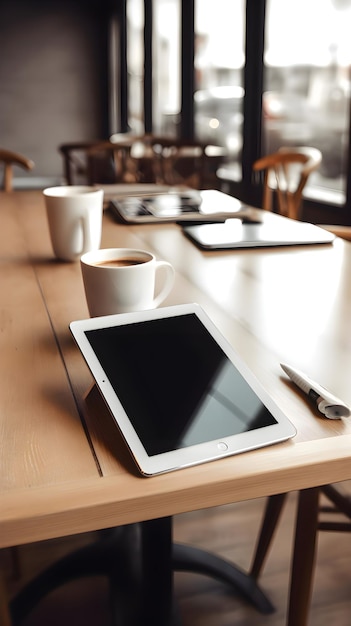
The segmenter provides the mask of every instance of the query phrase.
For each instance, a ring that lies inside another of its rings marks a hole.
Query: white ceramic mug
[[[52,247],[57,258],[68,261],[78,260],[82,254],[99,248],[101,241],[103,206],[103,190],[87,186],[60,186],[44,189],[44,194]]]
[[[151,309],[155,308],[167,297],[173,286],[175,273],[172,265],[164,261],[157,261],[153,254],[147,251],[129,248],[110,248],[84,254],[81,259],[81,267],[88,309],[91,317]],[[157,295],[155,295],[156,276],[161,270],[164,275],[164,282]]]

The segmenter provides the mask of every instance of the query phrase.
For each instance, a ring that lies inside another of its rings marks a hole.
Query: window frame
[[[244,99],[243,149],[242,154],[242,179],[238,181],[227,181],[228,192],[255,206],[260,206],[262,190],[261,184],[254,180],[252,174],[252,164],[261,156],[262,102],[264,71],[264,59],[266,0],[246,0],[245,49],[245,60],[243,82],[245,92]],[[180,138],[194,139],[194,98],[195,76],[194,59],[195,23],[195,0],[179,0],[181,12],[181,87]],[[351,135],[351,116],[350,116],[345,198],[344,205],[305,198],[303,219],[319,223],[330,222],[337,224],[351,224],[351,161],[350,157]],[[145,132],[153,132],[152,112],[153,108],[153,95],[152,82],[153,78],[152,53],[153,20],[152,16],[153,0],[144,0],[145,21],[144,28],[144,59],[145,63],[144,86],[144,114]],[[126,40],[125,6],[128,0],[122,0],[124,7],[122,12],[120,50],[121,57],[120,74],[120,85],[121,93],[127,94],[128,71],[125,52]],[[120,129],[122,133],[129,129],[125,111],[127,107],[122,98],[120,110]],[[254,41],[255,45],[250,44]]]

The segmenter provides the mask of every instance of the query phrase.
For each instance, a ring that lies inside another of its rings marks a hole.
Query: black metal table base
[[[231,586],[235,594],[243,598],[264,615],[273,612],[274,608],[257,584],[254,578],[239,569],[232,563],[200,549],[172,542],[172,518],[168,517],[99,532],[99,540],[66,556],[51,566],[26,586],[11,602],[11,613],[14,626],[20,626],[23,620],[45,596],[55,589],[73,580],[84,577],[101,575],[108,577],[110,588],[111,626],[140,626],[152,624],[156,626],[174,626],[181,623],[173,601],[173,571],[192,572],[212,577]]]

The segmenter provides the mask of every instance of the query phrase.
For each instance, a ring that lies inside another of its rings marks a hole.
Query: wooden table
[[[283,361],[299,367],[351,404],[350,372],[351,368],[351,245],[339,239],[331,245],[206,253],[199,250],[185,238],[177,225],[119,226],[107,211],[104,218],[102,247],[131,246],[152,250],[157,257],[170,261],[176,269],[176,285],[164,305],[195,301],[201,304],[298,429],[293,440],[271,447],[148,479],[139,476],[110,418],[84,399],[93,380],[67,328],[71,320],[88,317],[79,263],[60,263],[53,258],[41,191],[0,193],[0,278],[1,282],[0,329],[1,360],[0,427],[1,454],[0,487],[0,548],[98,529],[171,516],[184,512],[294,490],[306,490],[303,494],[314,493],[316,486],[351,478],[351,421],[327,421],[318,415],[282,374],[278,363]],[[289,626],[303,626],[301,619],[290,614]],[[307,588],[305,605],[307,611],[309,592]]]

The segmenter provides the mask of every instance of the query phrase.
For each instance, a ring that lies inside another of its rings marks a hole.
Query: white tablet
[[[295,428],[252,374],[198,304],[188,304],[140,312],[107,316],[72,322],[70,328],[103,397],[141,473],[146,477],[217,459],[286,440],[296,434]]]
[[[237,199],[217,190],[210,189],[199,191],[191,189],[181,191],[170,188],[168,192],[139,195],[130,195],[122,197],[110,198],[110,207],[114,214],[124,222],[129,223],[185,222],[200,222],[222,221],[231,216],[247,220],[257,219],[257,212]]]
[[[273,214],[267,213],[261,223],[250,223],[237,219],[229,219],[222,223],[184,226],[182,232],[201,248],[208,250],[287,246],[323,244],[330,244],[336,238],[333,234],[324,229],[313,224],[290,219]]]

